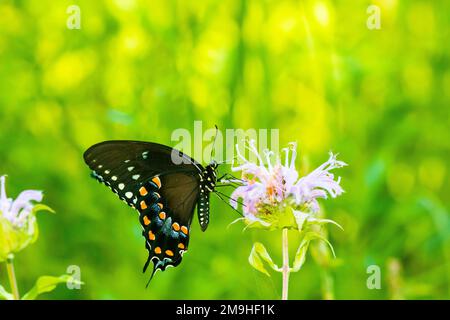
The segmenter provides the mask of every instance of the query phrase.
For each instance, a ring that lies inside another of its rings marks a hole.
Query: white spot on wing
[[[118,187],[121,191],[122,190],[125,188],[125,184],[121,183],[118,185]]]

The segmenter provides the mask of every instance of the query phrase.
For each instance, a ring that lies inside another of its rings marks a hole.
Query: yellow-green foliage
[[[192,129],[194,120],[204,120],[204,128],[280,128],[280,146],[297,140],[301,162],[297,164],[302,176],[326,160],[327,151],[339,152],[339,157],[351,165],[339,172],[346,194],[323,205],[324,216],[340,223],[346,231],[330,228],[328,234],[338,257],[332,264],[322,259],[323,242],[311,242],[311,252],[300,272],[291,274],[290,299],[333,297],[338,298],[450,298],[449,200],[450,92],[449,2],[392,0],[366,1],[256,1],[168,1],[123,0],[31,1],[1,0],[0,5],[0,174],[10,175],[9,194],[14,198],[24,187],[45,191],[45,202],[59,214],[39,216],[40,239],[15,257],[16,274],[23,289],[30,288],[41,274],[63,274],[69,265],[79,265],[84,285],[81,290],[69,290],[63,286],[43,298],[82,299],[98,298],[175,299],[278,299],[281,293],[279,273],[269,278],[252,268],[247,262],[254,240],[262,241],[276,264],[281,265],[280,233],[254,230],[242,233],[242,225],[226,226],[238,216],[217,198],[212,199],[211,224],[204,234],[194,220],[190,247],[179,267],[156,275],[147,291],[144,287],[149,275],[140,273],[147,256],[136,213],[90,177],[81,153],[92,144],[107,139],[136,139],[171,144],[170,135],[175,128]],[[381,30],[369,30],[366,26],[368,4],[375,3],[381,8]],[[374,264],[382,268],[381,290],[368,290],[366,268]],[[66,8],[74,3],[81,7],[81,30],[68,30]],[[0,283],[7,285],[6,273],[0,269]]]

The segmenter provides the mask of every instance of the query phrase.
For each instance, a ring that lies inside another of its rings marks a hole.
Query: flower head
[[[345,166],[344,162],[337,160],[336,156],[331,152],[328,160],[308,175],[299,178],[299,174],[295,166],[295,162],[297,155],[295,143],[290,143],[289,147],[284,149],[284,162],[278,157],[273,161],[274,152],[268,150],[264,151],[265,162],[256,147],[254,140],[250,140],[246,146],[250,153],[256,158],[256,162],[250,161],[242,155],[241,151],[236,147],[240,164],[232,167],[232,171],[241,171],[243,180],[235,180],[242,184],[235,189],[231,196],[231,205],[237,209],[239,199],[242,199],[244,216],[248,225],[255,224],[264,227],[274,227],[274,224],[279,224],[275,227],[281,227],[279,213],[283,213],[289,208],[293,210],[294,221],[288,222],[283,220],[284,227],[290,223],[296,224],[300,229],[299,220],[304,214],[311,218],[319,209],[318,199],[338,196],[344,192],[340,184],[340,178],[335,179],[334,175],[329,171]]]
[[[43,197],[42,191],[30,190],[26,190],[20,193],[16,200],[7,197],[6,192],[5,183],[6,177],[1,175],[0,180],[0,215],[7,219],[11,224],[18,228],[22,228],[24,225],[28,225],[32,224],[34,216],[30,214],[34,206],[32,201],[41,202]]]
[[[35,205],[34,202],[40,202],[43,198],[43,192],[34,190],[26,190],[20,193],[18,197],[14,200],[7,197],[5,184],[6,180],[6,176],[1,176],[0,179],[0,261],[5,260],[8,254],[19,251],[24,248],[29,244],[35,241],[37,237],[37,226],[35,212],[39,210],[44,210],[51,211],[51,209],[43,205]]]

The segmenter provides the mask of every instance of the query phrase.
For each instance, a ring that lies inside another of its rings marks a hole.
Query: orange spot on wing
[[[156,237],[155,236],[152,231],[150,231],[148,232],[149,240],[153,241],[154,240],[155,240]]]
[[[158,187],[158,189],[161,188],[161,181],[159,177],[154,177],[151,181],[155,183]]]
[[[160,219],[164,220],[166,217],[166,213],[164,212],[160,212],[159,215]]]
[[[139,190],[140,195],[143,196],[147,195],[148,193],[147,189],[145,187],[141,187]]]
[[[146,205],[145,201],[141,201],[140,204],[141,209],[143,210],[147,209],[147,205]]]
[[[179,224],[175,222],[172,226],[175,231],[179,231],[180,229],[180,225]]]
[[[166,250],[165,252],[167,256],[172,256],[175,254],[170,250]]]
[[[160,254],[161,252],[161,248],[160,247],[156,247],[154,250],[154,251],[156,254]]]
[[[161,203],[157,203],[157,204],[160,208],[161,210],[163,208],[163,204]]]
[[[147,216],[144,216],[143,218],[143,222],[145,226],[148,226],[149,225],[151,221],[150,220]]]
[[[179,243],[178,246],[179,249],[185,249],[185,245],[181,243]]]
[[[181,230],[184,234],[188,235],[188,230],[186,226],[182,226],[181,229]]]

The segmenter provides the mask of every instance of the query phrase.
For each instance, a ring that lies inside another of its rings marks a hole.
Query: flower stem
[[[11,255],[9,255],[6,261],[7,271],[10,284],[14,300],[19,300],[20,298],[16,279],[15,274],[13,261],[14,257],[11,253]]]
[[[282,275],[282,300],[288,300],[288,294],[289,278],[290,270],[289,266],[288,239],[288,230],[289,229],[285,228],[282,231],[282,254],[283,258]]]
[[[328,269],[324,269],[323,271],[322,269],[322,295],[324,300],[333,300],[335,299],[334,292],[333,288],[334,286],[333,278]]]

